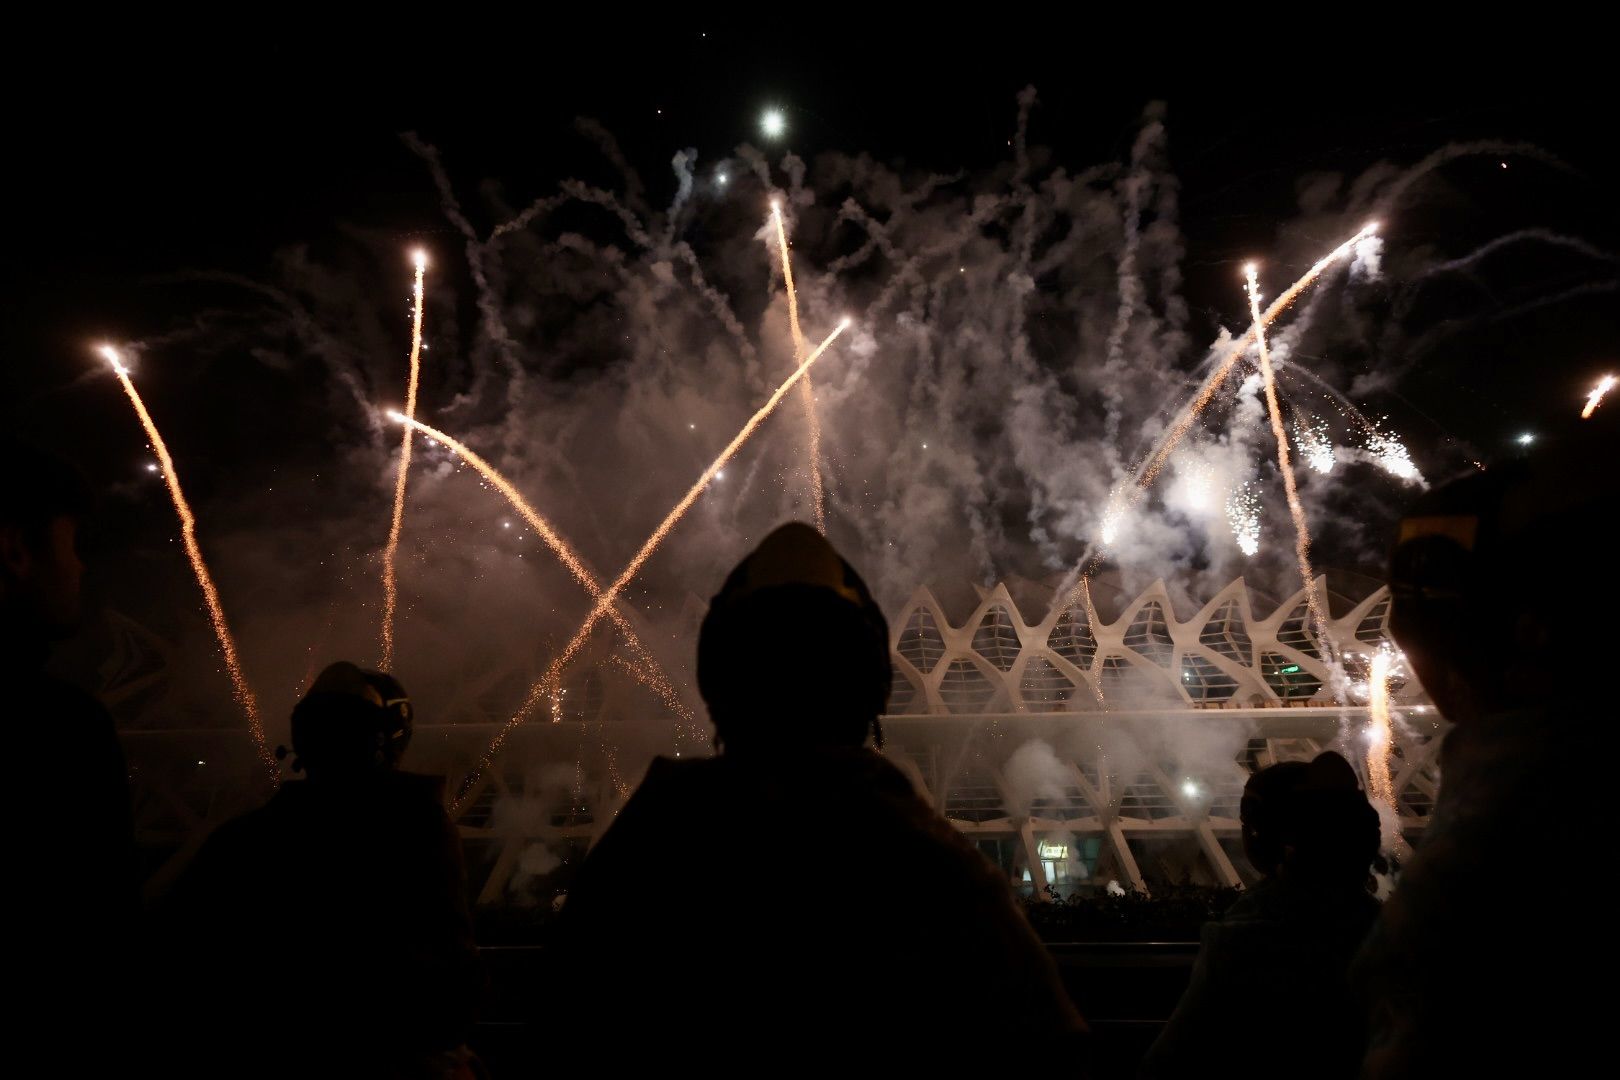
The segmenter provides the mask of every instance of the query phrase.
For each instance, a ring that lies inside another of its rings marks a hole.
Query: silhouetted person
[[[397,770],[412,731],[410,702],[395,679],[341,662],[325,668],[292,714],[292,737],[297,764],[309,778],[284,784],[266,805],[221,826],[207,841],[176,888],[171,916],[187,952],[177,1053],[187,1071],[235,1075],[448,1076],[469,1029],[480,985],[465,896],[465,877],[457,832],[443,809],[440,780]]]
[[[131,934],[137,909],[130,798],[125,760],[107,711],[86,692],[44,673],[51,642],[68,636],[80,621],[82,568],[76,546],[78,525],[90,501],[79,474],[62,461],[8,438],[0,440],[0,723],[8,765],[3,783],[6,830],[5,898],[9,932],[2,968],[10,991],[7,1013],[21,1034],[8,1040],[7,1061],[14,1068],[36,1055],[52,1058],[57,1069],[84,1067],[124,1035],[111,1027],[123,1003]],[[99,1040],[87,1043],[84,1032],[95,1032]]]
[[[1085,1027],[1057,981],[1054,967],[1015,903],[1008,881],[917,795],[905,776],[873,749],[891,681],[888,626],[861,579],[814,529],[791,523],[773,532],[728,578],[701,625],[696,673],[715,728],[718,757],[681,761],[659,758],[579,869],[556,927],[551,1009],[540,1021],[560,1050],[585,1055],[659,1056],[768,1074],[834,1058],[848,1068],[887,1057],[920,1060],[958,1054],[1054,1052],[1046,1064],[1072,1072],[1077,1058],[1061,1054]]]
[[[1359,966],[1373,1011],[1365,1075],[1382,1078],[1487,1075],[1576,1075],[1605,1068],[1614,1048],[1609,983],[1616,966],[1613,892],[1607,873],[1615,797],[1602,763],[1614,760],[1617,707],[1612,680],[1620,590],[1616,574],[1620,447],[1613,416],[1601,413],[1562,441],[1547,438],[1523,460],[1496,465],[1424,496],[1402,520],[1391,567],[1392,631],[1427,693],[1453,726],[1440,747],[1441,785],[1428,825],[1384,910]]]
[[[1203,1077],[1226,1074],[1259,1077],[1355,1077],[1365,1048],[1365,1024],[1359,1001],[1352,996],[1347,969],[1379,911],[1369,888],[1371,867],[1379,848],[1379,820],[1346,759],[1329,751],[1310,762],[1279,763],[1254,774],[1246,784],[1240,808],[1245,854],[1263,878],[1235,902],[1222,918],[1204,926],[1202,947],[1188,986],[1171,1019],[1144,1061],[1143,1074],[1150,1077]]]

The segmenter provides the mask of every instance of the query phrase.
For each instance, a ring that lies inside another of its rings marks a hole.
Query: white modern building
[[[1238,801],[1245,778],[1256,768],[1335,747],[1364,769],[1368,659],[1387,642],[1388,592],[1380,588],[1358,599],[1331,593],[1325,578],[1317,583],[1331,614],[1324,643],[1311,628],[1303,592],[1256,611],[1257,596],[1237,580],[1191,612],[1160,582],[1135,596],[1110,595],[1104,616],[1084,597],[1050,610],[1021,587],[1022,609],[1005,583],[955,598],[949,608],[924,587],[891,617],[894,683],[884,727],[887,754],[925,797],[1004,870],[1014,888],[1037,894],[1176,884],[1241,884],[1248,872],[1239,843]],[[709,753],[706,724],[668,714],[603,644],[580,662],[550,713],[519,728],[455,813],[483,902],[496,903],[545,868],[583,852],[607,825],[653,753]],[[136,781],[138,826],[148,844],[176,849],[176,866],[216,821],[240,810],[247,795],[191,761],[251,757],[246,738],[234,730],[195,731],[124,724]],[[528,672],[471,673],[446,715],[421,718],[408,766],[444,775],[453,793],[506,718],[490,688],[527,682]],[[1398,672],[1389,685],[1396,718],[1391,765],[1402,842],[1416,841],[1436,796],[1439,719],[1419,688]]]

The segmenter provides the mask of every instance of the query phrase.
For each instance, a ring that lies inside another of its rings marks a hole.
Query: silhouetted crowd
[[[1614,426],[1598,421],[1538,454],[1492,466],[1422,496],[1401,520],[1390,563],[1391,632],[1447,721],[1439,796],[1422,838],[1386,902],[1374,898],[1382,823],[1350,761],[1334,751],[1256,771],[1241,796],[1242,848],[1260,879],[1205,930],[1187,991],[1140,1066],[1144,1076],[1409,1077],[1568,1074],[1606,1069],[1600,1009],[1612,969],[1614,929],[1596,887],[1611,844],[1595,830],[1612,705],[1605,671],[1619,595],[1614,567],[1620,499]],[[911,1071],[1089,1074],[1088,1030],[1005,879],[880,751],[891,676],[889,627],[862,578],[815,529],[787,523],[743,559],[712,599],[697,641],[697,680],[715,732],[715,757],[656,761],[580,866],[554,927],[533,1032],[556,1073]],[[458,837],[439,781],[401,769],[414,724],[407,691],[392,675],[338,662],[321,672],[291,715],[293,773],[265,804],[215,829],[165,896],[142,907],[126,765],[109,712],[90,695],[45,672],[51,643],[73,632],[81,607],[76,531],[91,511],[87,485],[62,460],[7,439],[0,457],[0,624],[10,836],[7,1059],[13,1075],[477,1077],[488,1074],[469,1044],[484,987]],[[782,859],[801,868],[789,890],[776,885]],[[1527,881],[1530,861],[1552,878]]]

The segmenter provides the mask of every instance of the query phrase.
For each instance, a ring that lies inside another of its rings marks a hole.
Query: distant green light
[[[1292,664],[1284,666],[1280,669],[1280,673],[1285,674],[1294,674],[1301,671],[1301,666],[1298,664]]]

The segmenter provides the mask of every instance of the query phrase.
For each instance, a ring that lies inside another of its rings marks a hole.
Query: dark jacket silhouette
[[[699,677],[723,753],[708,760],[658,760],[585,861],[568,895],[554,935],[551,1009],[539,1022],[583,1041],[635,1034],[623,1053],[696,1054],[695,1060],[769,1072],[838,1057],[849,1067],[873,1054],[916,1061],[957,1053],[1061,1051],[1084,1026],[1056,979],[1054,967],[1013,900],[1007,881],[917,794],[901,772],[863,743],[874,727],[889,681],[886,626],[858,577],[812,529],[794,524],[778,530],[733,574],[713,603],[700,640]]]
[[[71,635],[81,618],[80,565],[76,529],[90,501],[82,480],[65,462],[8,438],[0,440],[0,642],[0,724],[9,764],[1,789],[6,833],[5,913],[11,932],[4,950],[3,969],[10,989],[8,1064],[23,1075],[43,1064],[51,1071],[94,1072],[121,1053],[129,1037],[123,1017],[132,991],[130,980],[138,907],[128,772],[110,715],[89,693],[45,673],[51,642]]]
[[[1379,821],[1347,761],[1330,751],[1310,763],[1286,762],[1258,772],[1246,786],[1241,808],[1246,855],[1263,877],[1220,918],[1204,927],[1201,949],[1186,991],[1143,1064],[1144,1077],[1204,1077],[1230,1069],[1251,1077],[1355,1077],[1367,1042],[1362,1006],[1350,987],[1349,968],[1380,909],[1367,887],[1379,843]]]
[[[332,772],[312,766],[310,779],[285,783],[266,805],[223,825],[209,838],[176,888],[169,914],[173,930],[185,943],[186,991],[195,1019],[189,1021],[193,1071],[221,1070],[229,1074],[414,1076],[467,1038],[480,985],[466,902],[464,872],[457,832],[445,813],[438,779],[377,767]],[[307,728],[333,718],[321,715],[304,723]]]
[[[86,692],[40,671],[44,651],[27,642],[7,648],[0,670],[0,725],[6,733],[7,752],[16,765],[3,785],[9,842],[6,911],[15,932],[4,967],[14,988],[28,988],[19,1004],[29,1017],[34,1039],[42,1037],[36,1023],[68,1029],[90,1016],[103,1028],[124,1005],[138,909],[131,809],[126,762],[106,709]],[[69,1038],[59,1049],[60,1061],[73,1061],[85,1048]]]
[[[1143,1067],[1145,1077],[1219,1076],[1222,1063],[1241,1064],[1242,1075],[1257,1077],[1355,1077],[1365,1045],[1365,1026],[1346,977],[1351,962],[1378,914],[1378,902],[1366,894],[1328,893],[1287,881],[1268,878],[1246,892],[1222,918],[1204,926],[1200,953],[1186,991]]]
[[[1612,800],[1604,769],[1613,756],[1616,710],[1606,678],[1607,621],[1620,606],[1620,581],[1614,573],[1615,521],[1620,518],[1620,415],[1602,412],[1539,440],[1535,451],[1430,491],[1407,511],[1391,561],[1391,631],[1429,695],[1452,725],[1440,749],[1441,786],[1426,827],[1356,966],[1370,1011],[1370,1040],[1363,1075],[1381,1080],[1442,1076],[1564,1076],[1606,1071],[1613,1047],[1607,978],[1616,966],[1612,889],[1603,871]]]

